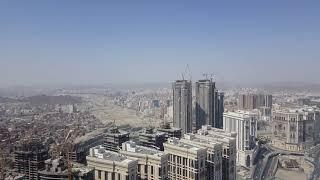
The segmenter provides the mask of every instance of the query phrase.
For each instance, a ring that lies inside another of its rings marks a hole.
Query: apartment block
[[[213,141],[209,138],[199,138],[200,135],[189,133],[191,134],[185,134],[183,138],[180,141],[184,143],[193,145],[198,147],[207,148],[206,167],[206,179],[209,180],[221,180],[222,178],[222,143],[215,141]]]
[[[164,144],[166,137],[165,139],[166,134],[162,132],[152,131],[155,129],[150,128],[146,128],[143,132],[139,134],[139,143],[144,146],[155,148],[156,148],[163,151],[163,142]]]
[[[115,152],[106,150],[107,149],[101,146],[96,146],[98,147],[92,148],[90,150],[90,155],[86,157],[87,161],[88,167],[91,167],[95,169],[94,175],[94,179],[97,180],[136,180],[137,178],[137,170],[138,160],[130,159],[125,156]]]
[[[206,166],[207,148],[204,148],[186,143],[181,142],[178,138],[169,138],[167,142],[164,145],[164,152],[169,155],[169,179],[184,180],[206,180]]]
[[[283,109],[273,112],[272,124],[273,132],[274,132],[272,140],[272,144],[277,147],[283,149],[291,151],[302,151],[309,148],[315,144],[319,143],[320,123],[320,112],[317,110],[309,109]]]
[[[238,111],[236,112],[225,112],[223,115],[224,125],[223,130],[227,132],[234,132],[237,134],[236,138],[237,143],[237,161],[241,166],[250,167],[252,166],[253,153],[253,149],[254,149],[256,145],[256,141],[255,140],[257,136],[256,134],[257,130],[257,115],[248,111]]]
[[[129,133],[122,131],[121,133],[117,127],[113,127],[109,129],[108,130],[105,134],[105,140],[103,145],[106,149],[107,150],[111,151],[118,152],[122,146],[122,143],[129,141]]]
[[[138,179],[145,180],[167,180],[168,178],[168,154],[165,153],[156,149],[137,145],[133,141],[129,141],[122,144],[122,150],[119,152],[124,155],[130,159],[137,159],[138,161]]]
[[[240,94],[238,100],[238,108],[241,109],[247,110],[258,109],[261,107],[267,107],[272,108],[272,95],[268,94],[253,94],[247,93],[249,94]]]
[[[226,132],[222,129],[214,128],[211,126],[205,125],[207,126],[202,126],[202,128],[197,131],[196,138],[202,139],[203,140],[207,140],[211,142],[217,142],[222,144],[222,180],[235,180],[236,178],[236,161],[237,155],[236,140],[237,134],[235,133],[230,133]]]

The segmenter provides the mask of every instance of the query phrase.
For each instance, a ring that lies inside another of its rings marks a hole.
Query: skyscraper
[[[261,108],[259,107],[267,107],[272,108],[272,95],[268,94],[240,94],[239,97],[238,101],[238,105],[239,109],[249,110]]]
[[[215,101],[216,99],[215,103],[216,101],[215,116],[213,125],[216,129],[217,128],[223,129],[223,121],[224,105],[224,94],[225,93],[216,91],[216,94]]]
[[[192,131],[192,86],[190,81],[186,80],[178,80],[173,83],[173,126],[176,128],[180,128],[182,129],[182,133],[188,133]]]
[[[199,81],[195,83],[196,101],[196,105],[195,109],[196,113],[196,128],[199,129],[204,125],[214,125],[214,121],[216,114],[216,105],[215,84],[212,80],[207,79],[205,80],[199,80]]]

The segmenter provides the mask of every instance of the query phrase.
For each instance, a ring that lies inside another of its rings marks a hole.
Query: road
[[[255,162],[256,162],[253,173],[252,174],[252,179],[257,180],[264,180],[269,179],[269,178],[274,176],[274,169],[277,164],[276,164],[278,161],[278,156],[276,155],[280,154],[267,146],[263,145],[259,153]]]
[[[316,154],[316,157],[314,159],[314,170],[312,174],[311,175],[310,180],[315,180],[320,178],[320,152],[319,150]]]
[[[264,159],[267,155],[268,154],[272,152],[267,148],[265,146],[261,146],[260,148],[260,152],[258,153],[257,157],[254,161],[255,167],[254,165],[254,170],[252,174],[252,179],[256,180],[260,180],[261,179],[264,168]]]

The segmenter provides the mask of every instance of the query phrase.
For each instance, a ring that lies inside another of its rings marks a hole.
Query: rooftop
[[[129,142],[126,142],[122,144],[123,148],[122,147],[123,151],[132,152],[143,154],[152,155],[156,155],[160,157],[164,155],[164,153],[163,152],[156,149],[143,146],[136,145],[136,143],[132,141],[127,141]]]
[[[127,158],[127,157],[118,153],[106,150],[105,148],[101,146],[98,146],[91,149],[90,150],[92,154],[91,155],[90,153],[91,157],[95,157],[95,158],[108,160],[118,162],[122,162],[130,159]]]
[[[196,146],[186,143],[181,142],[178,138],[169,138],[167,142],[166,142],[167,144],[176,145],[178,147],[179,147],[192,150],[200,150],[200,148]]]
[[[87,141],[91,139],[93,139],[100,135],[104,135],[102,134],[108,129],[106,128],[101,128],[103,129],[99,129],[86,134],[83,136],[77,137],[74,141],[75,144],[81,143]]]

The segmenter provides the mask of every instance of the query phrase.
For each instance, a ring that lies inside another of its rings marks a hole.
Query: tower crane
[[[209,80],[209,77],[212,82],[214,75],[213,73],[212,73],[203,73],[203,77],[204,76],[206,80]]]

